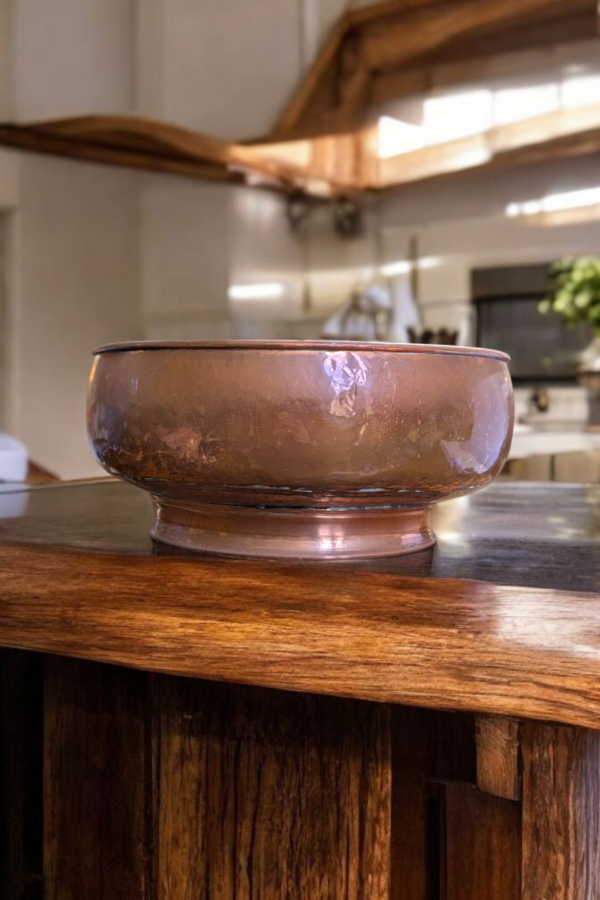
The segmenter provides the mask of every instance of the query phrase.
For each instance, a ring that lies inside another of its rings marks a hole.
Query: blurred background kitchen
[[[0,433],[0,480],[26,477],[20,444],[28,450],[30,480],[101,475],[89,452],[85,430],[85,391],[93,347],[111,341],[347,337],[356,339],[474,344],[506,350],[513,357],[518,423],[507,477],[600,482],[600,344],[593,339],[600,322],[600,55],[596,0],[397,0],[383,4],[334,0],[54,0],[0,0]]]

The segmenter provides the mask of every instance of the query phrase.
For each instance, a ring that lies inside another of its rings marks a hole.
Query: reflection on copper
[[[156,507],[153,538],[181,547],[226,554],[300,558],[361,558],[408,553],[431,545],[435,539],[428,520],[431,504],[448,497],[464,495],[487,485],[501,469],[509,449],[513,422],[512,391],[504,354],[461,348],[289,342],[176,345],[107,347],[96,355],[89,386],[88,427],[93,453],[107,471],[151,492]]]

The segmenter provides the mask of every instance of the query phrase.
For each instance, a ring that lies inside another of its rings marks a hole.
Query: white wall
[[[26,443],[33,459],[63,477],[72,478],[101,474],[88,449],[85,424],[86,385],[91,363],[90,350],[104,342],[139,338],[141,334],[139,310],[138,176],[134,173],[101,166],[76,164],[69,161],[23,154],[20,159],[18,206],[11,216],[10,335],[8,429]]]
[[[301,70],[299,18],[299,4],[277,0],[246,1],[231,0],[140,0],[140,14],[144,37],[139,46],[140,99],[142,112],[227,139],[257,136],[271,128],[278,112],[290,96],[299,78]],[[158,78],[154,60],[161,74]]]
[[[228,200],[230,188],[220,184],[157,176],[144,176],[141,197],[141,284],[142,307],[147,337],[153,339],[176,339],[184,324],[185,333],[181,336],[196,334],[198,328],[218,329],[218,324],[227,314],[226,308],[230,230]]]
[[[285,216],[285,205],[282,197],[273,193],[228,185],[159,176],[144,176],[141,198],[142,257],[141,276],[143,312],[146,336],[151,339],[216,339],[277,336],[286,321],[295,319],[301,314],[300,303],[303,259],[301,243],[290,233]],[[285,295],[280,301],[228,301],[229,284],[274,282],[286,282]]]
[[[54,158],[9,152],[0,147],[0,211],[3,235],[4,311],[2,322],[0,373],[4,409],[2,426],[24,440],[33,459],[63,477],[72,478],[101,473],[88,450],[85,426],[85,396],[91,349],[99,343],[142,336],[139,302],[139,174]],[[31,0],[0,0],[0,119],[24,122],[84,114],[134,110],[136,97],[136,0],[57,0],[49,5]]]
[[[136,70],[135,48],[136,36],[135,0],[53,0],[49,4],[38,0],[12,0],[12,95],[13,117],[16,121],[25,122],[94,113],[115,113],[134,110],[135,104]],[[6,8],[10,0],[0,0]]]
[[[14,209],[18,203],[19,183],[19,154],[15,151],[0,147],[0,210],[8,211]]]
[[[269,132],[292,95],[329,31],[348,6],[365,5],[365,0],[348,3],[342,0],[202,0],[138,0],[138,34],[137,49],[139,110],[145,115],[157,117],[225,139],[238,140],[257,137]]]
[[[12,243],[11,214],[18,204],[19,186],[19,154],[0,147],[0,430],[7,430],[7,413],[10,400],[10,362],[11,346],[10,335],[11,311],[9,307],[11,296],[10,284],[12,273]]]
[[[492,170],[474,170],[442,179],[406,186],[383,195],[382,212],[382,227],[428,225],[442,221],[459,220],[481,217],[503,217],[506,205],[515,200],[534,198],[548,193],[600,185],[600,161],[593,157],[574,157],[511,168],[499,168]]]
[[[347,6],[365,5],[365,0],[256,0],[54,0],[50,4],[34,0],[0,0],[0,118],[23,122],[90,114],[132,112],[163,119],[227,139],[243,139],[269,132],[328,33]]]
[[[334,235],[331,207],[315,210],[297,234],[291,231],[285,215],[285,198],[269,192],[161,176],[144,176],[141,201],[142,239],[141,289],[145,337],[152,339],[215,339],[269,337],[319,337],[323,323],[348,297],[353,288],[387,263],[408,259],[410,236],[418,235],[420,255],[427,265],[418,274],[424,326],[459,328],[461,343],[474,340],[469,276],[473,267],[548,261],[568,253],[596,253],[600,244],[600,224],[594,223],[549,228],[505,217],[506,203],[600,182],[600,164],[582,159],[505,171],[472,173],[454,179],[413,186],[375,201],[366,201],[364,235],[349,241]],[[228,301],[228,285],[275,281],[285,284],[285,295],[277,300]],[[400,307],[407,295],[408,276],[399,276],[392,287]]]
[[[310,314],[321,320],[326,319],[348,299],[351,293],[358,285],[371,278],[378,268],[380,247],[378,229],[377,204],[363,197],[364,211],[364,232],[358,237],[349,239],[340,237],[334,232],[332,207],[324,207],[310,214],[306,228],[306,239],[307,245],[306,260],[307,280],[310,293]]]
[[[376,269],[379,249],[376,210],[371,206],[365,212],[365,234],[349,241],[334,234],[331,206],[316,208],[298,231],[292,231],[286,215],[286,197],[277,193],[227,185],[158,176],[144,176],[141,197],[142,245],[141,290],[145,337],[156,340],[187,339],[319,338],[323,322],[345,301],[359,280]],[[228,286],[273,283],[282,285],[283,297],[234,300],[228,298]]]
[[[6,430],[6,411],[8,400],[8,387],[7,378],[9,345],[7,324],[8,320],[7,306],[8,300],[8,228],[7,215],[0,212],[0,432]]]
[[[275,117],[288,99],[300,75],[297,4],[277,0],[263,0],[259,3],[241,3],[237,0],[207,0],[200,4],[191,0],[168,0],[167,45],[174,48],[166,74],[166,98],[168,118],[214,134],[220,137],[237,139],[262,134],[271,128]]]
[[[9,121],[12,117],[12,43],[12,0],[0,0],[0,121]]]

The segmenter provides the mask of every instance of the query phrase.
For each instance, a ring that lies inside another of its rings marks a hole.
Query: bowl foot
[[[436,539],[429,522],[429,508],[406,507],[358,509],[262,508],[183,503],[153,496],[156,520],[150,534],[155,540],[181,548],[223,555],[287,559],[353,559],[383,557],[411,553],[431,547]]]

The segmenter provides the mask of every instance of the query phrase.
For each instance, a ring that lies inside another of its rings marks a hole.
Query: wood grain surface
[[[507,799],[516,800],[520,799],[520,759],[519,724],[517,720],[504,717],[478,716],[477,721],[477,785],[480,790]]]
[[[380,705],[186,680],[162,678],[157,695],[158,755],[158,900],[277,900],[287,898],[298,900],[389,900],[391,782],[389,708]]]
[[[597,573],[600,499],[594,490],[502,485],[439,514],[440,546],[420,559],[351,564],[306,565],[222,559],[167,552],[149,542],[147,498],[121,484],[109,483],[36,488],[0,496],[0,646],[59,654],[45,660],[44,799],[44,875],[47,900],[168,900],[484,900],[595,900],[600,894],[600,734],[600,700],[600,597]],[[22,715],[38,683],[25,678],[28,656],[5,651],[0,658],[0,784],[10,803],[0,814],[4,834],[16,822],[0,862],[0,886],[4,891],[10,864],[30,897],[42,886],[35,842],[23,841],[23,823],[34,804],[26,780],[36,769],[36,741]],[[517,798],[522,755],[522,801]]]
[[[596,900],[600,895],[600,735],[585,730],[525,722],[522,727],[523,771],[523,900]]]
[[[391,783],[389,708],[381,705],[150,675],[81,661],[47,658],[45,769],[45,897],[54,900],[292,900],[389,900]]]
[[[147,711],[147,676],[143,673],[58,658],[48,658],[45,663],[44,814],[44,862],[45,900],[105,900],[111,899],[144,900],[153,898],[152,830],[148,827],[152,810],[151,765]]]
[[[471,900],[594,900],[600,895],[600,735],[583,729],[524,721],[520,726],[523,756],[523,800],[507,800],[476,789],[474,716],[169,677],[58,657],[45,659],[44,834],[44,895],[51,900],[100,900],[121,896],[130,900]],[[6,780],[6,763],[1,759],[0,776]],[[23,872],[21,849],[14,858]]]
[[[521,900],[521,811],[518,803],[499,798],[460,784],[447,784],[444,790],[445,837],[446,853],[446,892],[442,895],[445,900]],[[535,900],[563,900],[560,894],[538,894]]]
[[[248,563],[238,566],[174,559],[133,557],[4,546],[0,549],[0,644],[97,660],[160,672],[390,702],[536,718],[600,728],[600,655],[580,649],[599,647],[600,601],[591,595],[520,589],[457,580],[440,582],[347,571],[342,568],[295,573],[280,566]]]
[[[474,784],[476,775],[475,764],[475,718],[467,713],[454,714],[440,711],[393,706],[391,716],[392,756],[392,849],[390,900],[429,900],[445,889],[446,870],[445,863],[446,846],[445,837],[446,830],[444,797],[445,781]]]
[[[600,728],[600,597],[597,580],[599,523],[597,497],[584,489],[541,490],[514,484],[483,492],[484,500],[445,506],[438,547],[432,556],[421,552],[405,563],[393,558],[376,565],[270,563],[166,553],[148,540],[148,500],[141,492],[116,483],[36,488],[24,495],[1,495],[0,508],[26,500],[22,515],[0,520],[0,645],[86,658],[166,673],[387,702],[539,719]],[[473,572],[474,561],[492,577],[499,573],[507,583],[451,577],[441,573]],[[531,588],[549,567],[551,580],[570,581],[574,589]],[[554,554],[566,547],[573,560],[560,577],[550,567]],[[502,551],[506,541],[519,541],[520,548],[509,583],[511,553]]]

